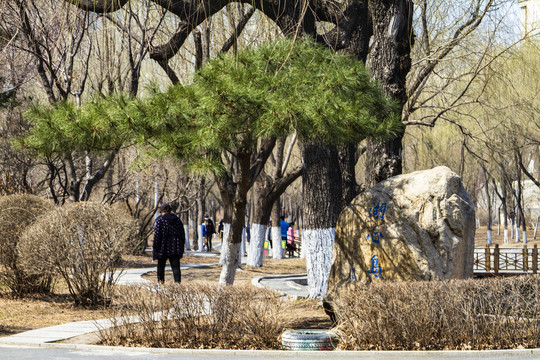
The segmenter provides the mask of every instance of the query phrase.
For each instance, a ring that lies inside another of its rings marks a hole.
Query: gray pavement
[[[50,359],[74,360],[113,359],[117,360],[132,359],[189,359],[204,360],[253,359],[257,358],[264,359],[376,359],[384,360],[405,359],[426,359],[465,360],[484,359],[495,360],[518,359],[540,359],[540,349],[527,350],[462,351],[331,351],[265,351],[243,350],[206,350],[151,348],[131,348],[90,345],[56,344],[44,344],[39,346],[19,345],[0,345],[0,358],[21,360]]]
[[[263,276],[252,279],[252,284],[259,287],[266,288],[279,292],[283,295],[295,300],[301,298],[307,298],[309,294],[307,283],[307,274],[291,274],[287,275]]]

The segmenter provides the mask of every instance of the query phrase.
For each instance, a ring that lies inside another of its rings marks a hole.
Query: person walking
[[[215,226],[211,218],[207,215],[206,214],[205,219],[203,226],[203,237],[204,237],[206,241],[207,252],[210,252],[212,249],[212,238],[214,233],[216,233]]]
[[[289,227],[287,233],[287,238],[286,249],[288,253],[289,257],[293,257],[294,253],[297,249],[296,243],[296,239],[297,237],[295,233],[294,228],[295,223],[292,220],[289,224]]]
[[[224,224],[224,220],[222,217],[219,222],[218,228],[218,232],[220,240],[222,241],[223,239]]]
[[[282,241],[285,241],[286,243],[287,237],[287,233],[289,226],[289,225],[285,220],[285,216],[280,216],[280,225],[281,235]]]
[[[172,208],[168,203],[164,203],[159,207],[160,215],[156,220],[154,229],[153,252],[153,259],[158,261],[157,266],[157,277],[159,283],[164,283],[165,267],[167,260],[169,260],[172,270],[175,283],[181,283],[180,259],[183,257],[185,241],[185,234],[183,224],[179,217],[172,213]]]

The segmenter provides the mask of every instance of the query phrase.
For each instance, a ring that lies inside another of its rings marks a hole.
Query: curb
[[[459,359],[485,359],[502,358],[507,359],[518,358],[522,359],[529,358],[539,359],[540,355],[540,349],[496,350],[478,350],[472,351],[466,350],[444,351],[335,351],[297,351],[275,350],[241,350],[183,349],[161,348],[129,347],[123,347],[77,344],[46,343],[40,344],[13,344],[5,343],[0,344],[0,348],[19,347],[93,351],[98,352],[143,354],[189,356],[215,356],[237,358],[255,358],[260,357],[264,358],[301,359],[371,359],[420,359],[424,358]]]
[[[283,296],[286,296],[294,300],[302,299],[310,297],[307,295],[291,295],[286,292],[288,291],[275,289],[261,284],[261,281],[266,280],[272,280],[277,279],[284,280],[289,279],[288,283],[291,283],[291,287],[295,288],[297,290],[303,290],[302,286],[292,281],[292,279],[303,278],[307,277],[307,273],[302,274],[296,274],[274,275],[270,275],[257,277],[252,279],[252,285],[261,288],[269,289],[279,293]]]

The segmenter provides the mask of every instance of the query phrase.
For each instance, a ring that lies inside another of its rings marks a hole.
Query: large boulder
[[[431,170],[420,171],[391,178],[380,183],[356,197],[348,207],[341,213],[337,224],[331,272],[327,288],[332,292],[335,288],[356,280],[374,281],[383,280],[425,280],[458,279],[471,277],[473,273],[473,263],[475,220],[475,210],[472,200],[464,188],[459,176],[446,167],[437,167]]]

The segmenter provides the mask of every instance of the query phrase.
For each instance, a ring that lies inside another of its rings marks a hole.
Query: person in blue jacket
[[[173,273],[174,281],[178,283],[181,281],[180,260],[183,257],[185,241],[185,233],[183,224],[179,217],[172,213],[172,208],[168,203],[164,203],[159,207],[160,215],[156,220],[154,229],[153,250],[153,259],[158,261],[157,266],[157,274],[158,282],[163,283],[164,279],[166,262],[169,260]]]
[[[285,217],[284,216],[280,216],[280,220],[281,236],[282,240],[287,240],[287,233],[289,226],[289,224],[285,221]]]
[[[205,241],[203,245],[203,250],[206,245],[206,251],[209,252],[212,250],[212,238],[214,233],[216,233],[215,226],[212,220],[209,216],[205,214],[205,217],[204,222],[202,226],[202,234]]]

